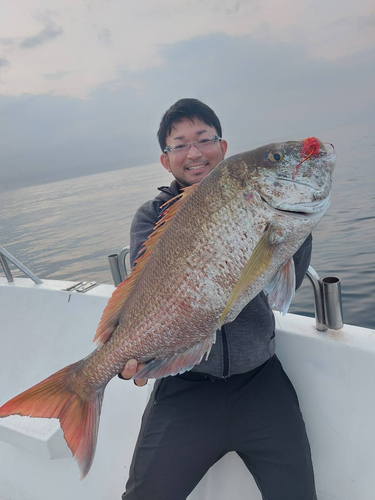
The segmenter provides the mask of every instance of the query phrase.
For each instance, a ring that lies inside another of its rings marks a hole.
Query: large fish
[[[208,354],[215,339],[215,333],[222,324],[233,320],[247,303],[261,291],[267,288],[270,302],[284,312],[288,309],[294,290],[294,270],[292,257],[328,209],[335,155],[332,145],[326,146],[313,137],[307,140],[267,145],[222,161],[200,184],[186,188],[177,201],[168,208],[145,245],[144,252],[130,275],[114,292],[105,309],[95,337],[98,347],[87,357],[61,370],[35,386],[10,400],[0,408],[0,417],[16,414],[59,419],[66,440],[81,469],[82,478],[88,473],[94,456],[103,394],[107,383],[122,370],[131,357],[148,364],[137,374],[137,378],[160,378],[189,370]]]

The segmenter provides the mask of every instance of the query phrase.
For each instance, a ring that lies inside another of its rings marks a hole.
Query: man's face
[[[172,153],[163,153],[161,157],[161,163],[176,179],[182,187],[189,186],[193,184],[198,183],[212,171],[224,157],[227,149],[227,144],[225,140],[211,143],[209,148],[202,151],[199,150],[192,144],[188,152],[180,156],[176,156]],[[166,144],[172,147],[206,139],[210,139],[218,133],[215,128],[209,126],[198,119],[191,121],[187,118],[179,122],[174,124],[171,132],[166,139]]]

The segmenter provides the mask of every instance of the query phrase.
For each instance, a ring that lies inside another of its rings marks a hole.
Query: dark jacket
[[[217,377],[225,377],[249,371],[259,366],[268,360],[275,352],[275,322],[274,315],[263,292],[260,292],[241,312],[233,322],[224,325],[217,333],[216,343],[212,347],[208,360],[203,359],[200,365],[196,365],[192,371],[204,373]],[[175,179],[169,187],[162,187],[158,188],[161,192],[154,199],[147,202],[140,207],[136,213],[131,226],[130,253],[131,266],[133,267],[138,253],[157,222],[161,212],[161,206],[179,193],[179,185]],[[300,287],[310,262],[312,246],[312,239],[311,234],[294,256],[294,261],[296,273],[296,287]]]

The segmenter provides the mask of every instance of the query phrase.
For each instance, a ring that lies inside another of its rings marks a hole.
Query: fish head
[[[246,166],[248,182],[251,187],[269,207],[277,210],[299,214],[318,214],[322,216],[328,208],[332,182],[332,176],[336,160],[334,148],[331,144],[323,143],[317,139],[313,138],[316,142],[311,154],[306,154],[306,140],[275,143],[266,145],[242,155],[242,165]]]

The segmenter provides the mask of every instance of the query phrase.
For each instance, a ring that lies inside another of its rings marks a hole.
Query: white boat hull
[[[311,445],[319,500],[373,500],[375,488],[373,465],[375,461],[375,401],[373,385],[375,378],[375,331],[346,325],[339,331],[316,332],[314,319],[289,314],[284,317],[277,314],[277,353],[297,390]],[[107,387],[104,399],[96,455],[89,475],[82,481],[77,467],[65,442],[57,420],[36,419],[14,416],[0,420],[0,500],[104,500],[120,498],[126,481],[142,413],[150,393],[151,386],[141,389],[115,378]],[[87,355],[94,347],[92,340],[103,310],[113,290],[113,286],[101,285],[84,294],[62,291],[70,283],[59,281],[46,281],[39,286],[27,279],[16,279],[13,284],[0,277],[1,356],[0,404],[63,367]],[[254,481],[238,457],[232,452],[218,462],[206,475],[190,496],[188,500],[261,499]]]

